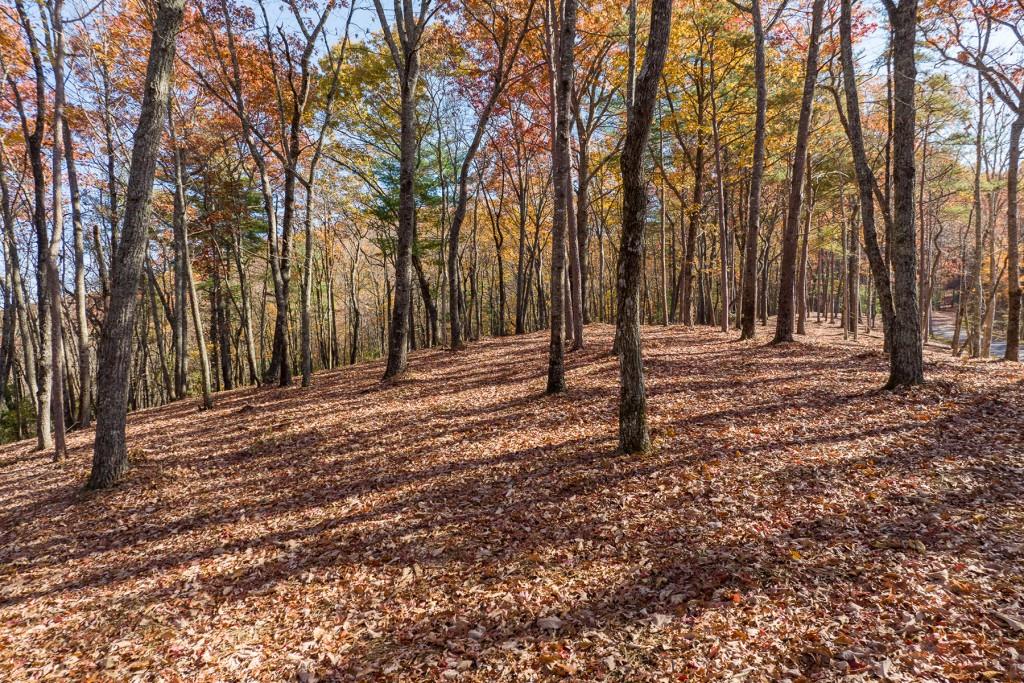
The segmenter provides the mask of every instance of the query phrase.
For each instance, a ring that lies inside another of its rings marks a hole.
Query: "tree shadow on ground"
[[[791,350],[736,345],[677,330],[648,330],[651,418],[657,450],[648,456],[625,456],[614,452],[616,366],[601,353],[609,337],[570,357],[570,394],[543,397],[544,336],[481,343],[468,354],[416,353],[410,378],[383,387],[376,380],[379,363],[317,375],[314,389],[250,389],[224,395],[209,414],[178,405],[131,417],[131,442],[147,454],[123,484],[108,494],[81,493],[82,468],[46,473],[24,444],[9,448],[19,467],[0,470],[0,567],[15,568],[20,581],[0,591],[0,615],[31,611],[34,621],[58,617],[90,638],[113,640],[116,629],[138,634],[138,615],[158,614],[216,639],[224,615],[265,620],[301,595],[313,608],[288,626],[316,642],[302,650],[304,664],[331,678],[434,678],[468,660],[467,676],[516,678],[525,665],[555,676],[562,664],[587,681],[616,672],[627,677],[680,673],[710,681],[755,665],[771,679],[796,670],[809,678],[834,674],[839,646],[853,651],[853,670],[887,659],[906,672],[925,665],[972,666],[989,654],[947,656],[935,633],[984,634],[994,649],[1014,639],[1009,626],[983,622],[993,611],[1019,608],[1021,578],[1003,565],[1021,555],[1021,383],[1003,384],[998,390],[959,383],[953,367],[929,390],[907,395],[878,394],[873,384],[883,360],[825,346]],[[268,666],[295,667],[290,643],[275,632],[261,636]],[[330,643],[308,634],[325,624],[342,628]],[[70,457],[84,462],[90,443],[76,434]],[[539,617],[558,617],[558,630],[539,627]],[[75,611],[57,606],[73,598]]]

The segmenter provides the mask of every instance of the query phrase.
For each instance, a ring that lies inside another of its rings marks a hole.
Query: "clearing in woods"
[[[928,352],[927,385],[906,393],[883,393],[886,363],[871,341],[843,342],[833,328],[819,328],[802,344],[771,347],[702,329],[644,328],[654,452],[630,458],[614,453],[618,379],[608,326],[593,326],[586,350],[568,355],[567,394],[544,398],[547,333],[481,341],[459,355],[440,350],[413,353],[408,377],[382,385],[380,361],[316,375],[314,389],[245,389],[219,395],[215,409],[199,413],[193,400],[131,415],[128,428],[134,463],[126,480],[110,492],[84,492],[93,435],[73,434],[68,466],[56,467],[26,441],[0,449],[0,679],[197,681],[366,680],[530,680],[564,675],[582,680],[721,680],[746,671],[748,680],[831,679],[858,672],[898,680],[1011,679],[1024,635],[1024,390],[1016,364],[959,360]]]

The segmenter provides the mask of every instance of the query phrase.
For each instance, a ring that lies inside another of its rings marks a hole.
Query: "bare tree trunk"
[[[824,0],[814,0],[808,50],[805,66],[805,76],[792,167],[786,219],[782,241],[782,252],[780,266],[780,283],[776,330],[773,343],[793,342],[795,304],[797,277],[797,257],[804,178],[810,127],[818,68],[817,64],[819,38],[821,30]]]
[[[426,313],[425,347],[431,347],[438,344],[439,330],[438,311],[431,292],[430,285],[417,251],[414,247],[412,254],[412,264]]]
[[[573,197],[572,166],[570,161],[566,178],[566,237],[569,265],[567,274],[568,278],[568,302],[570,306],[570,327],[572,338],[571,350],[580,350],[583,346],[583,301],[581,271],[581,255],[579,247],[578,225],[575,213]]]
[[[64,160],[64,112],[65,100],[63,0],[50,0],[50,11],[53,24],[52,55],[52,65],[54,80],[51,183],[52,195],[53,232],[49,244],[46,262],[48,290],[51,310],[51,327],[52,388],[50,402],[54,431],[54,461],[61,461],[66,456],[66,437],[64,396],[65,388],[64,382],[65,376],[63,326],[63,288],[58,267],[63,249],[63,187],[62,164]]]
[[[565,291],[565,242],[568,194],[568,179],[570,171],[569,144],[569,114],[568,101],[571,94],[576,28],[577,0],[562,0],[561,16],[552,18],[556,30],[551,39],[556,49],[550,51],[554,59],[553,72],[554,76],[553,89],[554,138],[552,142],[554,199],[553,216],[551,274],[551,295],[549,361],[546,392],[551,395],[565,391],[564,364]]]
[[[1020,282],[1019,252],[1018,193],[1021,137],[1024,130],[1024,102],[1021,102],[1017,115],[1010,128],[1007,180],[1007,259],[1008,293],[1007,336],[1004,360],[1017,362],[1019,359],[1020,321],[1022,296]]]
[[[312,378],[311,321],[312,272],[314,247],[313,242],[312,217],[312,204],[314,185],[314,176],[312,171],[305,186],[306,193],[305,202],[304,229],[304,254],[303,263],[301,301],[300,330],[302,366],[302,375],[301,386],[306,387],[311,386]]]
[[[166,349],[163,326],[159,309],[157,303],[157,292],[156,277],[148,256],[144,261],[147,278],[147,287],[149,306],[152,312],[151,316],[157,342],[157,348],[159,357],[161,373],[168,396],[173,396],[173,382],[170,370],[166,361]]]
[[[590,323],[590,311],[587,305],[588,274],[587,254],[589,239],[589,215],[590,211],[589,198],[590,171],[589,164],[589,141],[586,136],[581,134],[578,141],[577,171],[576,214],[576,234],[578,245],[579,275],[581,298],[581,326]],[[577,128],[579,131],[579,122],[577,118]]]
[[[90,338],[86,307],[84,227],[81,212],[80,193],[71,132],[65,122],[64,131],[64,148],[71,202],[74,236],[75,306],[77,322],[77,341],[79,357],[79,396],[77,421],[80,428],[89,426],[92,419],[92,382]]]
[[[684,246],[685,250],[681,286],[681,322],[688,327],[693,325],[693,303],[695,252],[697,236],[700,225],[703,193],[705,153],[703,119],[704,115],[703,96],[703,88],[698,93],[698,119],[697,144],[695,155],[693,191]]]
[[[132,333],[139,280],[148,233],[152,191],[157,152],[161,138],[172,78],[176,37],[182,20],[184,0],[159,0],[154,24],[139,123],[134,137],[123,229],[112,265],[112,287],[110,303],[100,337],[98,375],[105,380],[99,385],[96,418],[97,424],[92,469],[88,484],[89,488],[108,488],[119,478],[128,464],[125,435]]]
[[[808,266],[809,233],[813,215],[814,205],[814,200],[812,176],[812,160],[810,154],[808,154],[805,178],[805,205],[803,231],[800,255],[800,264],[797,276],[796,293],[798,300],[797,334],[806,335],[806,322],[808,314],[808,288],[807,284]]]
[[[744,257],[740,315],[741,339],[753,339],[756,333],[757,261],[758,236],[760,224],[761,188],[764,174],[767,96],[765,44],[764,27],[761,14],[761,0],[752,0],[750,7],[754,36],[755,76],[756,100],[752,165],[750,176],[746,234],[744,240],[745,253]]]
[[[241,318],[246,348],[246,358],[249,375],[249,384],[259,384],[259,373],[256,355],[252,323],[252,314],[251,297],[247,273],[242,258],[241,234],[236,232],[232,249],[236,268],[238,274]]]
[[[898,5],[886,0],[886,5],[894,34],[893,41],[894,78],[893,210],[891,251],[894,280],[893,285],[894,321],[892,340],[890,375],[887,388],[921,384],[924,380],[922,346],[917,295],[914,204],[915,168],[915,92],[916,68],[914,51],[916,44],[917,22],[917,0],[900,0]]]
[[[383,379],[388,379],[403,373],[407,366],[410,312],[412,307],[412,254],[415,229],[416,208],[415,203],[415,171],[417,152],[416,109],[416,88],[420,68],[419,57],[420,41],[429,18],[430,0],[421,0],[418,14],[414,14],[412,3],[396,4],[393,20],[397,30],[393,32],[381,0],[374,0],[374,6],[398,76],[401,100],[400,111],[400,136],[398,234],[395,262],[395,299],[389,332],[387,361]]]
[[[858,183],[861,221],[865,246],[879,300],[886,348],[892,351],[895,313],[889,266],[879,247],[875,224],[875,193],[877,189],[876,179],[867,158],[863,136],[852,49],[852,10],[850,0],[841,0],[840,32],[841,36],[841,56],[846,107],[846,130],[852,150]],[[891,222],[887,207],[883,204],[882,209],[887,231]],[[891,245],[887,244],[886,251],[889,255]]]
[[[712,127],[716,182],[717,216],[719,237],[720,269],[719,283],[721,304],[721,315],[720,324],[722,332],[729,332],[730,286],[728,248],[728,234],[726,218],[725,191],[723,181],[722,148],[719,129],[714,59],[710,63],[710,75],[711,83],[710,96],[712,112]]]
[[[848,330],[856,341],[858,334],[859,312],[859,259],[860,255],[859,248],[859,241],[856,228],[857,217],[855,209],[851,216],[847,233],[848,243],[846,251],[846,281],[845,290],[847,303],[846,307],[847,311],[846,321]]]
[[[840,240],[841,250],[839,283],[842,287],[842,295],[837,296],[840,309],[840,321],[844,340],[849,338],[849,305],[847,269],[848,265],[848,237],[849,227],[855,219],[855,214],[848,219],[845,212],[846,199],[844,189],[841,189],[839,197],[840,211]]]
[[[199,350],[202,397],[202,408],[209,409],[213,407],[212,394],[212,370],[200,313],[198,296],[192,269],[190,251],[186,235],[185,248],[185,265],[191,315],[197,346]]]
[[[21,359],[22,369],[30,394],[35,397],[37,390],[35,371],[36,360],[34,336],[24,294],[25,289],[14,228],[15,221],[6,173],[6,150],[0,140],[0,199],[2,206],[4,240],[10,273],[11,298],[15,309],[18,331],[21,341]]]
[[[643,236],[648,202],[643,167],[643,158],[649,136],[658,90],[658,85],[665,59],[671,25],[672,0],[653,0],[647,49],[637,82],[632,112],[629,118],[620,163],[623,187],[622,230],[618,270],[618,308],[616,321],[620,375],[619,420],[619,448],[626,453],[644,452],[651,447],[646,417],[646,400],[641,342],[638,297],[643,258]]]
[[[666,240],[666,198],[664,173],[662,174],[660,185],[658,189],[659,213],[659,294],[661,310],[662,325],[667,326],[669,322],[668,279],[667,271],[666,254],[667,245]],[[659,163],[664,166],[663,130],[660,112],[659,113]]]
[[[982,323],[981,319],[984,303],[984,287],[982,279],[982,266],[984,243],[982,224],[982,198],[981,181],[983,158],[984,108],[984,91],[982,75],[979,70],[977,74],[978,92],[978,116],[976,124],[975,147],[975,162],[973,192],[973,209],[974,245],[970,276],[971,283],[970,300],[967,306],[961,306],[966,314],[968,341],[971,357],[979,357],[980,349]],[[954,346],[957,346],[958,339],[954,339]],[[964,296],[969,295],[965,289]]]
[[[37,247],[36,287],[37,299],[36,311],[38,339],[36,375],[36,410],[37,450],[48,450],[53,446],[51,412],[53,357],[51,313],[51,298],[48,292],[49,283],[47,262],[50,251],[46,212],[46,180],[43,162],[43,146],[45,130],[47,97],[45,91],[47,80],[41,57],[43,50],[40,46],[33,26],[22,0],[14,0],[25,37],[35,76],[35,102],[34,125],[30,131],[20,90],[11,88],[19,113],[28,154],[33,182],[32,214],[31,219],[35,234]]]

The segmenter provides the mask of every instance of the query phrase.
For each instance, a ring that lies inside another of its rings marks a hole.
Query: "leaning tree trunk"
[[[798,253],[803,184],[806,163],[809,133],[818,68],[817,64],[824,0],[814,0],[812,11],[812,21],[805,67],[805,75],[792,168],[786,220],[783,234],[776,332],[773,343],[793,342]]]
[[[846,130],[853,156],[855,172],[857,177],[861,220],[865,248],[879,300],[886,348],[892,350],[893,344],[894,318],[895,314],[889,266],[879,246],[875,223],[875,204],[874,195],[876,180],[866,154],[861,121],[852,46],[852,9],[850,0],[841,0],[840,34],[841,38],[841,58],[846,109]],[[887,228],[890,221],[887,208],[882,206],[883,214]]]
[[[100,336],[98,374],[103,380],[98,389],[96,420],[97,424],[92,469],[88,483],[89,488],[107,488],[121,476],[127,465],[126,438],[125,432],[134,317],[136,300],[145,249],[147,245],[153,183],[157,154],[161,139],[172,79],[176,37],[182,20],[184,0],[159,0],[153,30],[139,122],[134,137],[123,226],[113,261],[111,299]]]
[[[658,89],[658,84],[665,60],[671,23],[672,0],[653,0],[648,44],[642,67],[636,82],[633,104],[620,159],[623,188],[622,231],[618,270],[618,306],[616,323],[620,372],[619,429],[619,448],[626,453],[644,452],[651,447],[646,418],[646,400],[640,332],[639,288],[643,267],[643,238],[648,200],[643,169],[643,157],[649,136]]]
[[[502,53],[494,76],[490,95],[477,121],[474,135],[461,164],[457,181],[458,192],[449,234],[449,246],[447,254],[448,293],[451,346],[452,350],[459,350],[463,345],[462,321],[459,313],[461,309],[459,301],[460,297],[458,258],[458,252],[461,229],[466,217],[469,196],[468,189],[468,180],[474,158],[480,146],[489,121],[498,99],[502,93],[509,73],[502,44]],[[529,21],[529,12],[523,28],[515,42],[510,58],[514,59],[524,38]],[[517,326],[519,321],[517,308]]]

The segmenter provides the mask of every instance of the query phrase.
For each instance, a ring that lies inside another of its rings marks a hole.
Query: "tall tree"
[[[37,296],[36,315],[38,323],[38,347],[36,371],[36,412],[37,446],[39,450],[48,450],[54,446],[52,429],[54,422],[52,410],[54,383],[54,362],[53,311],[51,291],[51,237],[47,225],[45,160],[43,151],[46,132],[46,116],[48,100],[45,89],[47,76],[43,64],[43,50],[50,42],[49,32],[44,30],[44,45],[37,34],[33,19],[23,0],[16,0],[15,5],[29,55],[29,59],[34,76],[33,88],[34,110],[30,115],[20,89],[10,72],[7,76],[18,113],[29,159],[33,188],[31,221],[35,232],[37,252],[36,289]],[[45,16],[46,5],[38,5]],[[59,121],[59,116],[55,114],[54,125]]]
[[[917,296],[914,194],[915,190],[916,65],[914,52],[916,45],[918,0],[884,0],[892,30],[893,68],[893,200],[892,237],[890,247],[893,275],[893,320],[890,374],[887,387],[891,388],[921,384],[924,380],[923,367],[923,353]]]
[[[90,333],[87,312],[87,293],[86,289],[84,220],[82,215],[81,196],[70,126],[65,121],[64,132],[64,150],[72,212],[74,251],[74,274],[75,280],[74,291],[79,359],[78,376],[79,380],[78,427],[88,427],[92,419],[92,371]]]
[[[184,0],[158,0],[156,17],[153,26],[139,120],[134,137],[123,225],[112,263],[112,285],[110,303],[100,335],[98,351],[98,372],[104,381],[98,385],[96,421],[97,425],[92,468],[88,483],[89,488],[107,488],[115,483],[127,467],[126,419],[135,307],[143,261],[148,242],[152,192],[157,153],[162,136],[172,78],[177,36],[184,12]]]
[[[436,10],[431,8],[431,0],[421,0],[417,11],[410,0],[395,0],[393,7],[394,27],[390,23],[381,0],[374,0],[377,17],[396,72],[400,93],[400,136],[398,237],[394,259],[395,267],[394,300],[388,337],[386,370],[383,379],[392,378],[404,372],[407,366],[410,311],[412,303],[412,253],[416,221],[415,171],[418,146],[416,126],[416,92],[420,69],[420,51],[425,28]]]
[[[565,239],[568,216],[570,166],[569,133],[570,124],[569,109],[574,67],[574,47],[576,31],[577,0],[551,0],[548,5],[551,28],[549,34],[552,47],[549,51],[554,66],[551,70],[553,103],[552,178],[554,197],[552,237],[551,280],[551,295],[549,361],[546,390],[549,395],[565,391],[564,365],[564,340],[566,316],[565,257]]]
[[[619,448],[628,454],[649,450],[650,441],[646,417],[646,399],[640,331],[640,311],[639,296],[643,265],[643,239],[648,201],[646,179],[643,168],[644,153],[648,140],[671,28],[672,0],[652,0],[650,28],[645,56],[637,79],[620,162],[623,183],[622,230],[619,253],[618,306],[616,326],[620,372],[619,423]]]
[[[50,299],[50,339],[53,367],[52,371],[51,412],[53,417],[54,437],[54,461],[60,461],[66,456],[65,425],[65,409],[63,313],[63,287],[59,271],[59,262],[63,248],[63,180],[65,108],[65,47],[63,9],[63,0],[51,0],[47,5],[49,16],[49,23],[53,30],[47,33],[47,44],[54,80],[51,169],[52,211],[53,230],[49,242],[46,260],[47,293]]]
[[[814,0],[812,4],[812,18],[808,41],[802,97],[790,177],[790,185],[786,218],[783,236],[776,327],[774,343],[793,341],[795,304],[796,276],[802,197],[810,127],[818,69],[817,62],[824,4],[824,0]]]
[[[890,269],[879,245],[875,221],[876,197],[883,198],[875,175],[868,160],[863,132],[853,53],[853,17],[851,0],[840,0],[840,50],[845,109],[845,116],[838,90],[832,90],[851,148],[858,185],[858,192],[863,239],[881,310],[886,349],[891,350],[894,343],[893,334],[895,317]],[[887,233],[891,232],[888,227],[891,221],[888,203],[883,200],[877,203],[882,213]],[[894,362],[890,356],[890,366]]]
[[[755,113],[752,161],[748,187],[749,189],[746,230],[744,240],[744,251],[740,319],[742,339],[752,339],[755,335],[757,288],[758,239],[761,216],[761,196],[764,173],[767,102],[767,79],[765,35],[779,18],[786,4],[782,2],[777,9],[774,17],[765,23],[762,17],[761,0],[751,0],[749,7],[732,0],[732,4],[750,14],[754,40]]]

